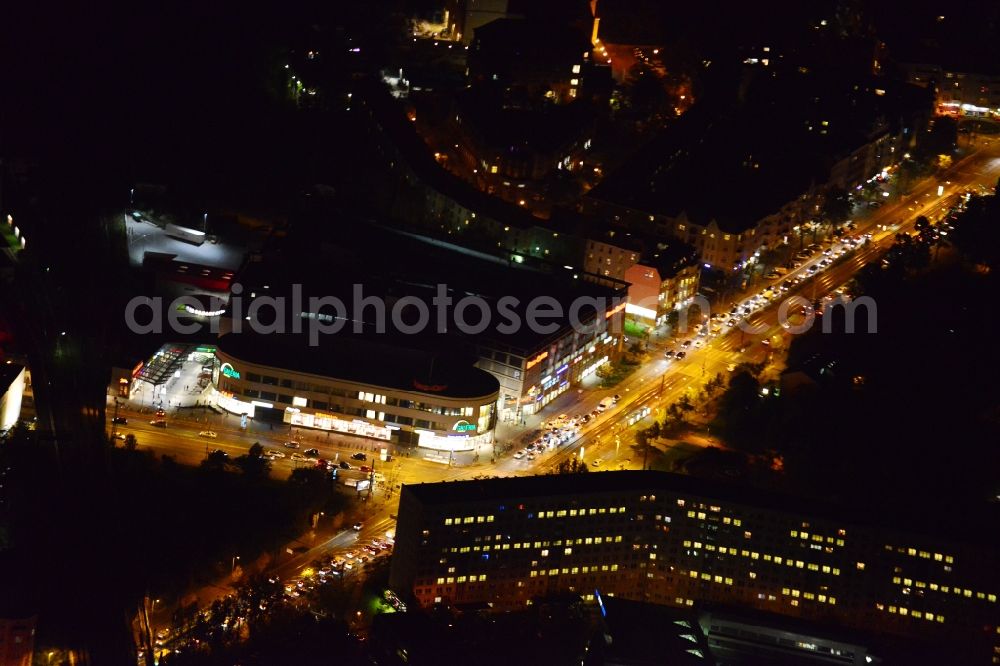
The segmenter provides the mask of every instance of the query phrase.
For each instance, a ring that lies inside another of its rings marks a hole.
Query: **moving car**
[[[226,458],[228,458],[229,454],[225,451],[221,449],[216,449],[211,453],[221,455]]]
[[[114,417],[111,421],[115,424],[123,425],[127,424],[127,418],[125,417]]]
[[[284,447],[293,449],[297,449],[300,447],[300,443],[297,441],[287,441],[283,443]]]
[[[304,451],[304,455],[306,456],[318,458],[319,457],[319,453],[318,449],[314,448],[312,448]]]
[[[199,434],[200,437],[205,437],[213,439],[217,439],[217,433],[213,431],[200,431]]]
[[[270,450],[265,454],[272,459],[281,458],[286,458],[285,453],[277,450]]]
[[[358,522],[353,525],[353,529],[356,531],[361,531],[363,527],[363,523]]]
[[[600,467],[603,463],[602,459],[599,458],[592,461],[591,465],[596,468]]]
[[[301,454],[297,453],[298,452],[293,452],[290,457],[290,460],[295,461],[299,461],[299,462],[308,460],[307,459],[307,458]]]
[[[159,419],[155,419],[150,421],[150,425],[157,427],[167,428],[167,421],[161,418]]]

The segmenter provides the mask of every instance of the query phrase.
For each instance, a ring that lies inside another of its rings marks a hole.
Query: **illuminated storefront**
[[[212,374],[214,384],[213,399],[218,407],[230,413],[270,423],[363,437],[408,446],[417,446],[444,451],[469,451],[492,445],[497,414],[498,383],[489,373],[471,366],[435,373],[434,382],[415,379],[428,361],[411,353],[398,362],[385,350],[386,357],[380,358],[363,349],[352,352],[346,345],[334,352],[342,354],[341,359],[311,350],[291,356],[288,368],[279,367],[282,355],[279,345],[254,344],[240,334],[221,337]],[[366,381],[367,369],[357,359],[372,359],[371,377],[382,381]],[[316,354],[316,371],[304,371],[299,367],[312,366],[310,354]],[[337,360],[344,361],[342,376],[338,376]],[[415,365],[412,373],[404,364],[408,360]]]
[[[538,377],[525,392],[522,402],[521,409],[525,415],[535,414],[557,397],[565,392],[573,385],[592,375],[613,356],[618,338],[605,331],[587,346],[578,348],[560,356],[551,364],[540,364],[545,370],[545,374]]]
[[[318,413],[303,413],[300,408],[289,407],[285,411],[285,422],[298,427],[314,428],[320,430],[336,432],[390,441],[393,427],[378,425],[358,419],[348,421],[330,414]]]

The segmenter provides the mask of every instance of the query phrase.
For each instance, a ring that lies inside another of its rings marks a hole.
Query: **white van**
[[[615,400],[611,397],[607,397],[602,399],[598,405],[597,409],[602,412],[614,405]]]

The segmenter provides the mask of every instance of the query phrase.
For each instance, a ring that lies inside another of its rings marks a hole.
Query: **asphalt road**
[[[658,353],[613,391],[597,391],[577,394],[572,413],[589,413],[603,397],[615,392],[622,396],[619,403],[584,427],[572,441],[531,461],[504,456],[494,464],[487,461],[459,467],[414,457],[395,457],[389,463],[374,463],[387,480],[358,508],[365,528],[359,533],[349,528],[332,533],[306,534],[288,545],[294,553],[279,558],[272,568],[284,579],[297,574],[320,555],[347,550],[393,529],[401,484],[464,479],[484,475],[523,475],[552,471],[561,460],[580,455],[589,463],[601,458],[601,469],[638,468],[641,463],[631,449],[635,427],[648,424],[663,413],[659,411],[735,363],[760,361],[787,346],[789,334],[778,322],[779,300],[747,318],[755,333],[732,329],[706,338],[702,349],[692,348],[683,360],[666,360]],[[864,265],[879,258],[891,245],[896,233],[909,231],[920,214],[935,220],[953,196],[979,185],[993,186],[1000,175],[1000,151],[990,143],[957,163],[942,176],[920,182],[909,195],[869,213],[864,220],[856,220],[857,234],[872,233],[872,239],[823,270],[790,289],[783,298],[798,295],[812,302],[844,284]],[[232,457],[244,454],[254,442],[291,454],[282,444],[290,438],[288,430],[244,432],[235,418],[191,414],[169,417],[166,429],[148,425],[153,415],[122,411],[129,424],[117,427],[119,432],[136,434],[140,448],[176,457],[177,462],[196,465],[213,449],[222,449]],[[302,442],[300,450],[316,446],[322,458],[345,460],[361,449],[372,459],[381,444],[358,438],[298,430],[294,437]],[[815,257],[785,276],[760,286],[760,292],[777,283],[803,276],[820,257]],[[294,463],[287,458],[274,461],[273,476],[285,478],[296,465],[313,465],[309,462]],[[630,426],[627,419],[643,406],[652,409],[650,417]],[[198,432],[209,428],[219,434],[215,440],[200,436]],[[551,412],[570,411],[558,400]],[[689,454],[689,448],[676,450],[678,456]],[[939,184],[944,185],[943,197],[936,194]],[[772,341],[770,347],[761,343],[766,337]],[[345,476],[361,476],[359,471]]]
[[[429,482],[487,475],[525,474],[551,470],[560,460],[584,451],[584,458],[590,462],[599,457],[607,463],[601,468],[616,468],[632,456],[625,420],[641,407],[660,408],[680,398],[686,391],[698,389],[709,378],[740,362],[758,362],[787,347],[791,335],[777,322],[778,300],[769,306],[747,318],[755,334],[734,329],[704,339],[704,348],[691,348],[683,360],[668,360],[655,356],[614,390],[623,396],[620,403],[587,425],[575,440],[532,461],[503,457],[495,465],[487,462],[458,467],[414,457],[397,458],[383,469],[377,461],[375,467],[397,483]],[[864,265],[879,258],[891,245],[896,233],[909,231],[920,214],[936,220],[956,195],[979,185],[993,186],[1000,175],[1000,146],[987,144],[956,163],[942,175],[919,182],[910,194],[870,212],[864,219],[856,220],[857,234],[871,233],[873,239],[783,294],[784,300],[796,294],[811,302],[829,294],[848,281]],[[233,457],[243,454],[255,442],[291,454],[282,445],[290,436],[287,430],[247,432],[240,429],[235,418],[223,419],[217,416],[170,417],[167,429],[149,426],[150,414],[125,413],[130,422],[119,431],[136,433],[140,447],[174,456],[179,463],[198,464],[210,450],[222,449]],[[301,449],[317,447],[322,458],[343,460],[361,449],[371,458],[380,445],[367,440],[336,434],[326,435],[297,428],[295,438],[302,441]],[[788,274],[759,286],[759,292],[786,280],[807,276],[809,268],[823,257],[814,257]],[[586,414],[609,392],[585,394],[572,410]],[[296,465],[312,465],[283,458],[273,462],[274,476],[285,478]],[[218,432],[218,440],[198,436],[198,431],[208,429]],[[772,341],[770,348],[761,343],[766,337]],[[937,196],[938,185],[944,185],[943,195]]]

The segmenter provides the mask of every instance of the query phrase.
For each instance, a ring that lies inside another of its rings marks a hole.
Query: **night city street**
[[[1000,3],[964,0],[938,6],[889,0],[664,3],[641,0],[386,0],[355,4],[304,2],[113,7],[21,3],[6,10],[0,120],[0,666],[583,665],[703,664],[729,666],[1000,664],[1000,353],[994,304],[1000,290]]]

